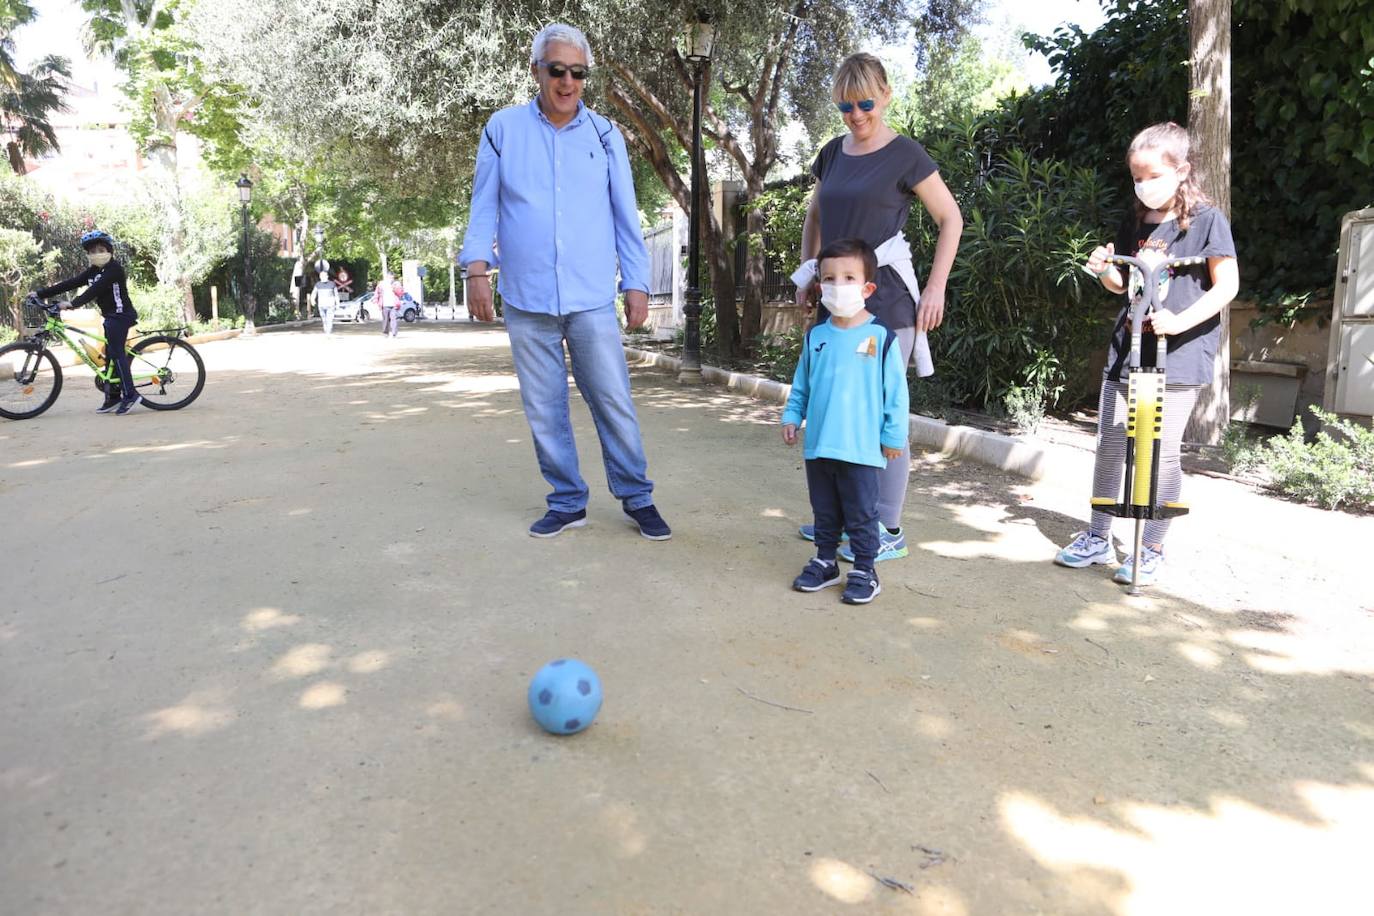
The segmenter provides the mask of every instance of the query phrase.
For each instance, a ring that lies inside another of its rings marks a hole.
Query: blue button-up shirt
[[[459,261],[465,267],[476,260],[500,267],[499,288],[502,299],[520,310],[559,315],[605,306],[615,300],[617,267],[621,288],[648,291],[649,259],[641,231],[626,143],[619,130],[607,119],[580,105],[572,121],[558,129],[546,118],[535,98],[529,104],[506,108],[491,116],[480,140],[469,223]]]

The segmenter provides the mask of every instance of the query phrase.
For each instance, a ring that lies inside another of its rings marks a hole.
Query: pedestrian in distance
[[[529,67],[539,89],[532,101],[500,110],[488,120],[479,139],[470,219],[459,260],[467,275],[471,312],[478,320],[493,321],[490,273],[500,255],[499,288],[510,345],[540,470],[552,489],[546,498],[547,512],[528,529],[533,537],[550,537],[586,523],[589,490],[580,473],[570,414],[565,344],[577,385],[592,414],[601,445],[610,490],[641,535],[652,540],[668,540],[672,533],[655,506],[616,313],[617,272],[630,328],[647,321],[649,257],[641,232],[626,142],[617,126],[582,103],[583,86],[592,74],[593,54],[582,31],[559,22],[542,29],[533,41]]]
[[[394,338],[398,335],[400,305],[403,289],[391,272],[387,270],[375,289],[374,300],[378,307],[382,322],[382,334],[386,337]]]
[[[1114,242],[1094,249],[1084,265],[1111,294],[1127,293],[1128,273],[1105,259],[1118,252],[1135,257],[1148,250],[1169,258],[1205,257],[1205,264],[1173,267],[1163,296],[1165,311],[1155,311],[1146,327],[1141,347],[1142,365],[1155,365],[1158,337],[1168,338],[1163,423],[1160,433],[1157,505],[1178,502],[1182,486],[1180,450],[1183,433],[1202,387],[1212,382],[1214,361],[1220,338],[1220,313],[1239,291],[1239,270],[1230,223],[1203,193],[1191,163],[1188,131],[1173,122],[1151,125],[1135,136],[1126,154],[1135,187],[1136,202],[1123,222]],[[1119,495],[1126,451],[1128,406],[1125,370],[1131,347],[1130,305],[1128,301],[1117,317],[1111,334],[1109,357],[1100,391],[1098,436],[1092,494],[1107,499]],[[1118,557],[1111,536],[1112,515],[1094,510],[1087,530],[1080,533],[1054,557],[1057,564],[1080,569],[1097,564],[1117,565]],[[1170,518],[1156,518],[1145,523],[1138,584],[1154,584],[1161,573]],[[1126,585],[1132,582],[1134,557],[1117,567],[1113,580]]]
[[[339,303],[338,289],[336,283],[330,279],[327,272],[323,271],[319,273],[313,292],[316,308],[321,320],[323,330],[326,335],[332,334],[334,315]]]
[[[861,239],[839,239],[822,250],[817,257],[822,300],[830,317],[810,329],[805,337],[788,401],[782,415],[782,438],[790,446],[798,442],[798,429],[805,423],[804,458],[813,519],[816,553],[793,583],[795,590],[812,593],[841,582],[837,559],[842,531],[848,534],[853,561],[841,599],[848,604],[868,604],[882,591],[874,566],[881,547],[878,522],[881,471],[907,446],[909,431],[909,398],[905,367],[895,333],[881,324],[865,305],[875,295],[879,263],[871,247]]]

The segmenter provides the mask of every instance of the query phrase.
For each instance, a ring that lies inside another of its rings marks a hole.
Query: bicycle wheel
[[[61,390],[63,379],[61,369],[53,353],[39,344],[27,342],[16,342],[0,347],[0,416],[12,419],[25,419],[37,416],[53,405]]]
[[[141,339],[131,350],[130,365],[136,391],[140,396],[144,405],[155,410],[175,410],[186,406],[196,399],[203,389],[207,372],[197,351],[189,343],[174,337],[158,335]]]

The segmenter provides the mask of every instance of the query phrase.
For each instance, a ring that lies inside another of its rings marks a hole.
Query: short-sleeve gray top
[[[875,249],[906,227],[916,185],[937,171],[937,166],[919,142],[900,135],[878,151],[859,156],[843,152],[843,135],[823,146],[810,171],[819,181],[821,248],[841,238],[860,238]],[[899,276],[890,266],[879,270],[876,291],[865,306],[889,329],[915,326],[916,305]]]

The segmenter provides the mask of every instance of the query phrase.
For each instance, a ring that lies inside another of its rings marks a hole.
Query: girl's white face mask
[[[865,307],[864,284],[843,284],[821,283],[821,302],[831,314],[841,318],[848,318],[855,315]]]
[[[1168,175],[1164,175],[1145,181],[1136,182],[1134,186],[1136,195],[1143,205],[1152,210],[1160,210],[1169,204],[1174,198],[1181,183],[1176,173]]]
[[[99,268],[106,266],[110,261],[112,257],[111,253],[106,251],[97,251],[88,253],[88,262],[93,266]]]

